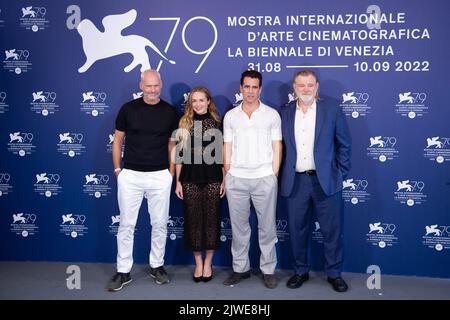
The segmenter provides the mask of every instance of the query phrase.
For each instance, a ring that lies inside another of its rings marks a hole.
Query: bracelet
[[[118,168],[114,169],[114,172],[118,172],[121,171],[121,168]]]

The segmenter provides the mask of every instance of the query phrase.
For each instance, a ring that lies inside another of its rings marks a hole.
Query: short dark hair
[[[243,85],[244,78],[247,77],[251,78],[255,78],[259,79],[259,87],[263,86],[262,85],[262,74],[259,72],[255,70],[247,70],[242,73],[240,81],[240,84]]]

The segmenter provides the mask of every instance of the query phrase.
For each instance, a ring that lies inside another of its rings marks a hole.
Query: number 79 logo
[[[191,18],[186,22],[184,24],[182,28],[181,33],[183,45],[189,52],[195,55],[199,55],[203,57],[196,69],[195,73],[198,73],[209,56],[213,50],[217,42],[218,36],[218,32],[216,27],[213,21],[206,17],[202,16],[196,16]],[[212,29],[214,34],[214,38],[207,48],[202,51],[195,50],[191,48],[186,39],[186,36],[189,30],[189,25],[194,22],[200,20],[206,21]],[[175,34],[176,34],[181,19],[180,17],[166,18],[161,17],[157,18],[149,18],[150,21],[173,21],[174,23],[170,36],[168,40],[164,49],[164,51],[166,54],[171,45]],[[160,60],[156,70],[160,71],[159,70],[164,60]]]

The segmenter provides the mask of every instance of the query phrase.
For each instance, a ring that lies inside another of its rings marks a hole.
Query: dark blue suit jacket
[[[316,168],[318,180],[325,194],[330,195],[334,194],[342,189],[342,181],[347,175],[350,168],[351,146],[351,139],[346,120],[337,100],[329,98],[327,99],[321,99],[317,101],[314,149],[314,160]],[[285,197],[289,197],[293,190],[295,177],[297,156],[294,130],[296,106],[296,100],[281,108],[282,130],[285,154],[282,164],[280,194]]]

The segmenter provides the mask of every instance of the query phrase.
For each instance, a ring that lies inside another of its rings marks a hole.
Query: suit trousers
[[[325,271],[329,278],[335,278],[341,275],[343,259],[342,224],[342,191],[329,196],[326,195],[321,187],[316,175],[297,174],[295,178],[293,194],[287,198],[290,236],[292,249],[294,260],[294,269],[295,273],[301,275],[310,271],[310,265],[308,261],[308,247],[310,235],[312,213],[314,209],[316,213],[323,239],[325,263]]]

